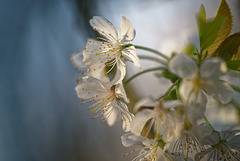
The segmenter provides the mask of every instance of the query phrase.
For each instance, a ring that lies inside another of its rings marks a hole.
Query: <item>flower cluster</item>
[[[125,147],[134,146],[139,146],[126,154],[139,151],[138,155],[132,161],[138,161],[145,160],[150,161],[154,160],[161,161],[190,161],[194,159],[197,161],[205,159],[212,161],[240,161],[240,130],[232,129],[221,131],[217,131],[214,127],[208,120],[206,111],[211,108],[210,101],[215,100],[214,106],[234,105],[239,112],[240,107],[234,99],[234,93],[240,91],[238,87],[223,79],[228,73],[231,70],[239,71],[240,65],[236,65],[240,60],[236,59],[238,52],[227,56],[222,50],[227,48],[225,44],[229,45],[229,39],[234,39],[230,36],[225,40],[221,33],[227,25],[231,19],[230,12],[226,2],[222,0],[218,12],[224,12],[230,20],[226,21],[216,15],[215,19],[208,23],[204,17],[205,13],[203,6],[198,17],[199,24],[200,50],[195,47],[193,51],[179,54],[174,54],[170,57],[150,48],[143,47],[130,44],[135,36],[135,31],[127,17],[121,16],[121,23],[118,30],[107,20],[101,17],[95,16],[90,20],[90,24],[100,35],[97,40],[89,39],[83,53],[76,53],[72,55],[71,59],[76,68],[82,70],[82,78],[77,80],[78,84],[75,88],[78,98],[82,100],[82,104],[89,103],[87,108],[95,115],[91,118],[97,118],[101,122],[106,121],[111,127],[116,121],[119,114],[121,118],[123,131],[128,132],[121,137],[122,143]],[[158,98],[146,97],[135,103],[131,113],[127,105],[129,101],[125,92],[125,88],[130,81],[140,75],[152,71],[161,71],[161,75],[173,83],[162,97]],[[126,71],[126,61],[132,62],[141,71],[139,59],[136,53],[136,48],[146,50],[156,54],[160,57],[143,56],[139,58],[153,60],[160,63],[160,67],[148,69],[142,71],[134,75],[124,82]],[[212,29],[214,26],[217,30],[212,33],[203,31],[207,28]],[[215,52],[207,53],[216,47]],[[228,58],[234,58],[234,60]]]
[[[110,126],[114,124],[119,112],[122,120],[122,124],[124,131],[130,131],[130,127],[132,120],[133,114],[129,112],[127,105],[125,104],[129,102],[122,82],[126,74],[126,66],[125,62],[128,60],[134,63],[137,68],[141,69],[135,47],[130,45],[130,42],[135,38],[135,31],[127,17],[121,16],[121,24],[117,31],[112,23],[101,17],[95,16],[90,21],[90,25],[102,36],[97,38],[97,40],[89,39],[83,52],[83,54],[79,53],[74,54],[71,59],[76,68],[81,69],[85,66],[85,70],[83,73],[85,76],[78,80],[78,84],[75,89],[78,97],[83,100],[82,104],[86,102],[92,102],[91,106],[88,109],[92,108],[91,113],[95,114],[94,118],[98,117],[99,121],[102,122],[106,120]],[[81,63],[81,57],[83,57],[83,61]]]

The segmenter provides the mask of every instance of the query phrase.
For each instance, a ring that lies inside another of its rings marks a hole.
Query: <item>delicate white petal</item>
[[[82,64],[83,56],[84,55],[80,52],[75,52],[77,53],[73,53],[71,56],[71,61],[74,66],[77,70],[82,70],[80,69],[86,68],[86,66]]]
[[[200,74],[202,78],[210,80],[208,79],[215,79],[213,80],[219,79],[219,76],[227,72],[227,66],[226,64],[222,59],[218,58],[212,58],[205,60],[201,65],[200,70]]]
[[[182,105],[182,102],[179,100],[168,100],[170,101],[166,101],[162,102],[162,106],[166,109],[170,109],[174,107]]]
[[[240,73],[239,71],[235,71],[231,70],[229,71],[222,76],[221,76],[220,80],[222,80],[229,83],[230,84],[236,87],[240,88]]]
[[[83,78],[75,88],[78,98],[87,99],[95,97],[97,95],[102,96],[107,95],[109,94],[108,90],[110,89],[109,83],[104,83],[97,79],[93,78]]]
[[[93,29],[97,30],[97,31],[111,41],[116,41],[118,39],[117,34],[116,28],[114,26],[111,22],[106,19],[99,16],[94,16],[89,22]]]
[[[134,116],[133,114],[129,112],[127,105],[123,102],[118,100],[117,102],[120,108],[121,114],[122,123],[122,127],[125,132],[127,132],[131,130],[131,127],[132,119]]]
[[[111,81],[111,85],[115,85],[119,83],[122,83],[122,81],[124,78],[126,74],[126,65],[120,58],[116,58],[116,66],[117,64],[116,72],[114,77]]]
[[[130,102],[128,98],[127,97],[125,90],[122,83],[120,83],[116,85],[115,89],[115,93],[117,98],[121,98],[127,103],[129,103]]]
[[[169,63],[169,68],[172,73],[177,75],[182,78],[187,78],[185,79],[193,78],[197,73],[198,68],[196,62],[191,58],[185,54],[179,54],[171,59]]]
[[[109,61],[116,57],[116,52],[113,52],[112,48],[110,48],[110,43],[99,41],[91,39],[89,39],[83,52],[83,61],[82,63],[87,66],[90,66],[94,64],[104,64]]]
[[[109,114],[105,112],[104,115],[106,119],[109,126],[113,126],[115,124],[118,117],[118,114],[119,110],[117,108],[113,107],[110,116]]]
[[[180,84],[179,91],[179,93],[182,99],[185,103],[188,103],[199,106],[205,106],[207,102],[206,97],[202,91],[201,89],[196,90],[194,87],[194,85],[191,80],[189,80],[183,79]]]
[[[154,111],[149,109],[145,109],[137,113],[133,119],[131,127],[131,132],[138,136],[140,135],[143,128],[146,123],[149,119],[153,118],[154,114]]]
[[[157,150],[156,154],[157,153],[156,161],[171,161],[171,157],[162,149],[159,147],[158,146]]]
[[[122,56],[126,58],[130,61],[133,62],[136,67],[140,70],[141,70],[141,68],[138,56],[137,56],[135,47],[133,46],[129,46],[131,47],[124,48],[122,51]]]
[[[191,122],[195,122],[201,119],[202,119],[203,116],[206,109],[206,106],[205,105],[201,103],[201,105],[195,105],[197,104],[191,105],[189,104],[184,106],[185,108],[185,110],[187,114],[190,121]]]
[[[136,135],[129,133],[127,133],[121,136],[121,138],[122,144],[126,147],[128,147],[134,145],[142,145],[142,143],[144,139],[144,137],[140,136],[136,136]]]
[[[171,158],[175,161],[186,161],[185,157],[182,153],[178,152],[177,153],[169,154]],[[193,161],[189,156],[187,160],[188,161]]]
[[[162,134],[163,140],[167,143],[169,143],[173,141],[175,139],[179,138],[183,129],[182,119],[180,118],[177,112],[173,111],[172,111],[165,114],[162,117],[162,124],[164,125],[163,136]],[[169,146],[166,144],[165,147]]]
[[[217,134],[218,133],[213,132],[212,128],[207,124],[205,123],[203,123],[199,125],[198,128],[198,138],[201,144],[204,145],[212,145],[217,144],[219,140],[218,138],[219,138]]]
[[[197,161],[201,161],[204,156],[209,153],[212,153],[210,152],[214,149],[210,148],[202,152],[197,152],[199,153],[195,154],[194,160]]]
[[[149,107],[153,107],[158,103],[151,97],[145,97],[141,99],[136,102],[133,108],[133,113],[136,113],[140,108],[145,106],[146,108],[146,106]]]
[[[206,85],[204,86],[204,90],[205,90],[207,94],[220,101],[221,103],[226,104],[230,102],[232,98],[233,93],[232,90],[232,89],[229,84],[225,82],[219,81],[215,80],[217,81],[208,81]]]
[[[94,64],[90,66],[87,74],[89,77],[93,77],[98,79],[104,82],[109,82],[109,78],[106,74],[106,68],[105,64]]]
[[[126,45],[124,44],[129,44],[129,42],[133,40],[135,36],[135,32],[134,28],[133,28],[131,23],[126,17],[122,16],[121,17],[121,23],[119,28],[118,29],[118,40],[122,43],[120,44]]]

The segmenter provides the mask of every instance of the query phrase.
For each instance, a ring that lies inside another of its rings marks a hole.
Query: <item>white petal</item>
[[[187,78],[185,79],[193,78],[197,73],[198,68],[196,62],[191,58],[185,54],[179,54],[171,59],[169,63],[169,68],[172,73],[177,75],[182,78]]]
[[[114,26],[111,22],[106,19],[99,16],[94,16],[89,22],[93,29],[97,30],[97,31],[111,41],[116,41],[118,39],[117,34],[116,28]]]
[[[89,77],[93,77],[98,79],[102,81],[103,82],[109,82],[109,78],[106,74],[106,68],[105,64],[94,64],[90,66],[87,74]]]
[[[145,97],[141,99],[136,102],[133,108],[133,113],[136,113],[140,108],[145,106],[150,107],[148,106],[153,107],[158,103],[151,97]]]
[[[71,56],[71,61],[74,66],[77,70],[82,70],[80,69],[86,68],[86,66],[82,64],[83,56],[83,54],[79,52],[75,52],[77,53],[73,53]]]
[[[134,145],[142,145],[142,143],[144,139],[144,137],[133,135],[135,134],[129,133],[127,133],[121,136],[121,138],[122,144],[126,147],[128,147]]]
[[[83,78],[82,78],[78,85],[75,88],[75,90],[77,94],[78,98],[85,99],[85,100],[88,99],[93,98],[97,95],[102,96],[108,95],[109,94],[109,90],[110,88],[109,83],[105,83],[100,81],[100,80],[93,78],[89,78],[85,77]]]
[[[195,90],[194,85],[191,80],[182,80],[180,84],[179,91],[180,97],[182,98],[183,102],[188,103],[199,106],[205,106],[207,102],[206,97],[202,91],[202,89]]]
[[[207,124],[205,123],[203,123],[199,125],[198,128],[198,135],[197,133],[200,143],[203,145],[213,145],[217,143],[218,143],[219,139],[217,138],[219,138],[217,133],[213,132],[212,128]]]
[[[121,17],[121,23],[119,28],[118,29],[118,39],[123,45],[128,44],[133,40],[135,36],[135,32],[134,28],[133,28],[131,23],[126,17],[122,16]]]
[[[110,44],[106,42],[99,41],[91,39],[89,39],[83,52],[83,61],[82,63],[87,66],[90,66],[94,64],[104,64],[109,61],[115,58],[116,52],[112,52],[113,50],[108,46],[112,44]]]
[[[129,112],[127,105],[123,102],[119,100],[117,102],[120,108],[121,114],[122,123],[122,127],[125,132],[127,132],[131,130],[131,127],[132,119],[134,116],[133,114]]]
[[[131,132],[138,136],[140,135],[144,126],[149,119],[153,118],[154,114],[153,110],[147,109],[145,109],[137,113],[133,119],[131,127]]]
[[[113,126],[115,124],[118,117],[118,109],[114,107],[112,107],[112,110],[110,115],[107,115],[109,114],[105,112],[104,115],[106,119],[109,126]]]
[[[116,85],[115,89],[115,93],[117,98],[121,98],[127,103],[129,103],[130,102],[128,98],[127,97],[125,90],[122,83],[120,83]]]
[[[200,74],[202,78],[207,79],[219,79],[219,76],[227,72],[227,68],[226,64],[222,59],[218,58],[212,58],[205,60],[201,65],[200,70]]]
[[[126,74],[126,65],[120,58],[116,58],[116,66],[117,64],[116,72],[114,77],[111,81],[111,85],[115,85],[119,83],[122,83],[122,81],[124,78]]]
[[[178,152],[170,154],[169,154],[171,158],[175,161],[186,161],[185,157],[182,153]],[[189,156],[187,160],[188,161],[193,161]]]
[[[136,67],[140,70],[142,70],[140,64],[139,59],[136,53],[136,50],[134,46],[129,46],[131,47],[124,48],[122,51],[122,56],[126,58],[130,61],[133,62]]]
[[[231,87],[228,83],[220,81],[207,81],[207,83],[204,88],[204,90],[205,90],[207,94],[220,101],[221,103],[226,104],[230,102],[232,98],[233,92]]]

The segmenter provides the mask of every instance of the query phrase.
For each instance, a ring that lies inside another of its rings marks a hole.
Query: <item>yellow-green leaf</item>
[[[229,69],[233,70],[240,71],[240,59],[238,60],[230,60],[226,61],[226,63]]]
[[[227,38],[231,31],[232,25],[232,17],[229,6],[228,5],[225,0],[222,0],[217,12],[215,19],[219,17],[226,17],[226,20],[221,29],[218,33],[218,35],[214,42],[206,49],[208,51],[208,55],[212,55],[224,40]]]
[[[226,20],[226,18],[224,17],[216,17],[213,21],[205,22],[200,19],[198,21],[199,27],[199,31],[200,47],[200,51],[202,52],[208,47],[215,41],[217,37],[219,32]]]
[[[240,59],[240,32],[236,33],[231,35],[226,39],[222,42],[218,49],[214,52],[213,56],[219,56],[226,60],[235,60]]]
[[[206,22],[206,15],[205,6],[204,8],[203,4],[201,4],[199,11],[197,15],[197,18],[202,21],[205,22]]]
[[[196,51],[196,47],[192,44],[189,44],[185,46],[183,50],[183,52],[187,54],[192,56],[192,54],[193,56]]]

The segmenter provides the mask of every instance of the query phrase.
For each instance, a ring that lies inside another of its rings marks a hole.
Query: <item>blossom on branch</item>
[[[89,39],[83,52],[83,64],[89,67],[95,64],[99,64],[99,66],[105,66],[107,65],[110,69],[106,72],[107,74],[112,71],[115,66],[116,68],[116,72],[113,79],[111,80],[111,84],[115,85],[121,82],[124,78],[126,74],[126,66],[124,58],[134,63],[137,68],[141,69],[138,56],[137,56],[135,47],[128,44],[134,39],[135,35],[135,31],[132,26],[129,20],[125,17],[121,15],[121,22],[120,26],[117,31],[112,23],[107,20],[103,18],[98,16],[94,16],[90,21],[90,25],[103,37],[97,37],[103,41]],[[96,67],[94,71],[98,70]]]
[[[199,68],[195,61],[186,54],[180,54],[172,58],[172,59],[169,63],[169,68],[172,73],[178,75],[182,80],[179,89],[180,96],[184,102],[201,106],[205,106],[207,101],[205,93],[210,96],[211,96],[222,103],[225,104],[229,103],[232,98],[232,89],[230,85],[226,82],[220,80],[220,76],[224,75],[227,71],[227,67],[223,60],[219,58],[208,58],[201,63]]]
[[[109,82],[102,82],[99,80],[95,78],[90,77],[82,77],[84,78],[80,79],[78,84],[75,89],[77,94],[78,98],[82,100],[86,100],[81,104],[88,102],[92,103],[90,107],[88,107],[89,111],[91,108],[91,113],[97,115],[91,118],[98,118],[99,121],[102,122],[106,120],[109,125],[113,125],[116,121],[119,112],[121,114],[122,124],[123,130],[127,132],[128,131],[130,130],[130,125],[132,121],[133,114],[130,113],[127,106],[124,102],[129,102],[122,84],[118,84],[114,86],[111,86],[109,80],[107,81]]]

